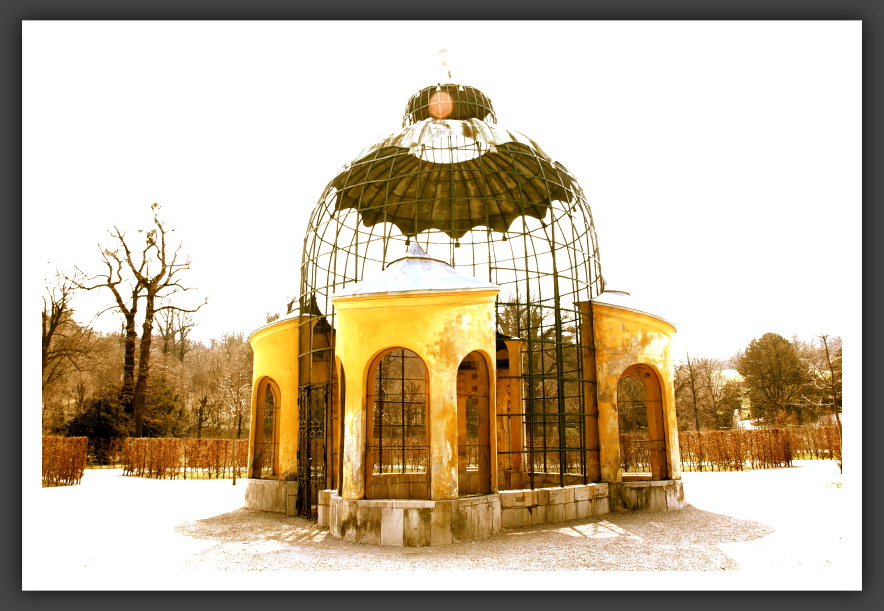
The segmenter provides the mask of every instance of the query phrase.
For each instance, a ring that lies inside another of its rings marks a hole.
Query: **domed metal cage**
[[[586,302],[603,291],[597,240],[590,209],[576,178],[525,135],[499,126],[490,99],[475,88],[454,84],[427,86],[408,101],[402,129],[363,150],[331,180],[311,214],[304,242],[298,303],[302,314],[300,349],[301,403],[301,474],[313,473],[318,486],[338,487],[340,466],[328,462],[335,453],[310,441],[331,438],[318,428],[332,425],[330,402],[338,391],[333,380],[335,311],[329,298],[338,290],[381,272],[391,262],[403,256],[413,239],[432,257],[449,262],[454,268],[502,287],[496,304],[498,332],[498,394],[509,379],[518,386],[519,408],[499,411],[498,433],[516,429],[520,443],[498,444],[500,461],[521,465],[528,479],[499,481],[499,489],[564,484],[566,474],[587,478],[587,442],[584,394],[593,374],[584,374],[584,340],[580,332],[578,302]],[[520,350],[518,368],[509,362],[514,345]]]

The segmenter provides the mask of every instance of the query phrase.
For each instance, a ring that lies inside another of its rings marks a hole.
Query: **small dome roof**
[[[631,297],[630,293],[618,290],[609,289],[592,299],[593,301],[631,308],[635,309],[635,304]]]
[[[423,251],[415,240],[410,247],[405,257],[395,260],[380,274],[336,293],[331,299],[376,295],[457,292],[485,290],[494,289],[499,291],[499,286],[461,273],[445,262],[432,258]]]
[[[426,87],[409,98],[403,120],[403,127],[431,118],[442,119],[462,120],[474,118],[495,123],[496,118],[491,101],[484,93],[473,87],[449,83]]]
[[[675,326],[669,319],[663,317],[653,313],[647,308],[646,308],[642,299],[637,300],[628,292],[622,290],[605,287],[604,291],[600,294],[592,299],[593,302],[604,304],[649,315]]]
[[[481,227],[506,233],[517,219],[527,216],[542,220],[548,215],[553,201],[571,204],[582,197],[579,185],[565,167],[548,155],[528,136],[498,125],[490,100],[476,88],[449,84],[425,88],[413,96],[408,103],[402,129],[365,148],[341,169],[329,185],[336,211],[356,209],[366,227],[388,222],[396,226],[403,235],[412,237],[431,229],[442,231],[453,239],[458,239],[474,228]]]

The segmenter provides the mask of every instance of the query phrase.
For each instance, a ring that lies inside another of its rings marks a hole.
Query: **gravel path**
[[[23,491],[23,589],[303,589],[375,589],[450,588],[450,578],[437,571],[470,571],[457,577],[455,589],[562,589],[665,588],[688,589],[861,589],[860,514],[858,495],[842,488],[842,478],[834,461],[797,461],[793,468],[739,472],[683,474],[689,508],[677,512],[613,514],[551,525],[506,530],[486,541],[427,548],[400,548],[364,545],[337,540],[308,520],[242,508],[244,482],[219,481],[149,480],[122,476],[121,470],[89,470],[79,486]]]

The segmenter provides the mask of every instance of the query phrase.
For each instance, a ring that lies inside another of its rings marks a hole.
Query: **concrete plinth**
[[[263,479],[247,479],[245,494],[245,507],[251,509],[282,513],[288,516],[297,516],[296,502],[298,493],[298,482],[294,481]]]
[[[504,491],[494,494],[441,501],[398,499],[362,500],[343,499],[333,490],[319,491],[317,502],[317,526],[328,528],[334,537],[363,543],[400,546],[420,546],[441,545],[486,539],[503,529],[554,523],[625,511],[657,512],[679,510],[686,507],[682,480],[635,480],[630,481]],[[298,490],[297,481],[247,479],[244,505],[251,509],[297,515],[296,503]]]
[[[501,522],[503,528],[513,528],[580,519],[609,513],[609,483],[594,483],[585,485],[504,491],[499,493],[501,505]]]
[[[332,491],[321,491],[319,497],[319,525],[328,527],[332,535],[345,540],[376,545],[409,546],[414,547],[458,543],[486,539],[501,530],[501,511],[499,495],[495,494],[441,501],[396,499],[364,499],[358,500],[344,499]],[[327,511],[324,506],[327,499]]]
[[[443,501],[417,500],[344,500],[333,490],[320,491],[318,499],[318,525],[329,529],[334,537],[367,544],[402,546],[432,546],[486,539],[504,528],[514,528],[582,519],[606,514],[612,511],[641,511],[650,512],[679,510],[686,506],[682,482],[678,480],[635,481],[504,491],[494,494]]]
[[[649,512],[670,511],[684,509],[686,505],[684,494],[683,484],[682,480],[662,480],[658,481],[628,481],[613,483],[609,483],[611,510],[616,511],[636,511]]]

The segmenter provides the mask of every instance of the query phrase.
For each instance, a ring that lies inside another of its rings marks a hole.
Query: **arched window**
[[[647,403],[645,390],[639,379],[632,375],[624,376],[619,379],[617,387],[617,409],[619,433],[621,467],[624,473],[650,473],[650,465],[648,439]]]
[[[428,390],[426,366],[417,354],[407,349],[395,348],[379,355],[370,366],[367,402],[366,493],[367,498],[429,498],[427,473],[429,460],[428,417]]]
[[[623,472],[641,474],[653,480],[668,479],[668,468],[661,386],[656,372],[647,365],[635,364],[626,369],[618,382],[617,393],[617,405],[619,432],[621,465]]]
[[[257,478],[266,478],[278,475],[278,414],[280,397],[278,389],[271,379],[265,379],[260,384],[257,396],[253,452],[252,477]]]
[[[477,352],[471,352],[461,363],[458,369],[457,382],[458,458],[458,495],[463,496],[489,494],[491,490],[490,465],[490,388],[488,368],[484,358]]]

